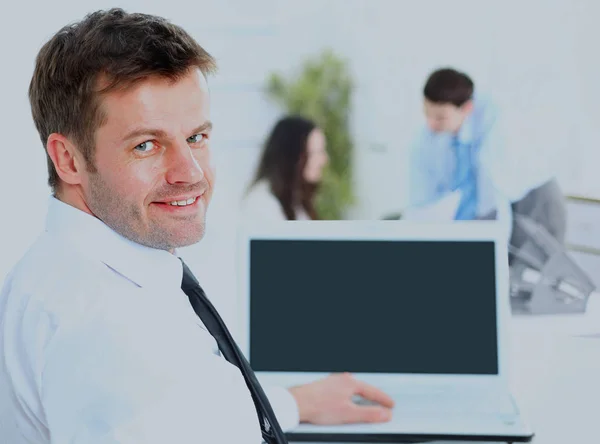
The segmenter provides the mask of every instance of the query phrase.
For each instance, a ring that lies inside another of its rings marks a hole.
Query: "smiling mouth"
[[[173,201],[169,202],[165,202],[165,204],[173,206],[185,206],[193,204],[197,199],[197,197],[193,197],[186,200]]]

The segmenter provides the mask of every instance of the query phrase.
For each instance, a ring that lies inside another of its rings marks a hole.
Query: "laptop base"
[[[346,433],[332,434],[328,433],[324,434],[314,433],[286,433],[289,442],[319,442],[352,443],[422,443],[435,441],[490,442],[510,443],[527,442],[531,442],[534,435],[528,436],[493,436],[487,435],[483,436],[479,435],[431,435],[425,434],[421,435],[409,434],[364,434]]]

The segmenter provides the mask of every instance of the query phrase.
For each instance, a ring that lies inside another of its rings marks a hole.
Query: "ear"
[[[463,111],[465,114],[469,114],[473,111],[474,105],[472,98],[465,103],[462,106]]]
[[[74,144],[67,138],[61,134],[53,133],[48,137],[47,144],[47,152],[53,163],[58,175],[62,181],[68,184],[75,185],[81,184],[82,180],[82,174],[85,170],[84,160]]]

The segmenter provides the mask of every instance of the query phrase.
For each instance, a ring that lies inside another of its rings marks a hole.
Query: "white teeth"
[[[176,206],[184,206],[189,205],[195,202],[196,200],[195,196],[194,198],[189,198],[191,199],[177,201],[169,202],[169,205]]]

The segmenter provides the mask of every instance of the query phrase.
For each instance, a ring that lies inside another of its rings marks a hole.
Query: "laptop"
[[[507,374],[509,301],[507,247],[501,232],[494,222],[464,222],[445,225],[396,221],[309,221],[280,223],[245,229],[239,237],[238,265],[241,305],[238,340],[262,384],[288,387],[317,380],[333,373],[346,372],[385,391],[395,399],[393,419],[385,424],[356,424],[332,426],[302,424],[288,433],[289,441],[392,442],[406,440],[475,440],[521,442],[531,441],[533,436],[509,390]]]

